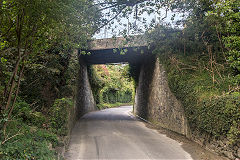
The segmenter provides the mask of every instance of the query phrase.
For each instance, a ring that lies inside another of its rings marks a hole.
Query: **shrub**
[[[239,97],[232,95],[225,95],[227,96],[215,97],[215,98],[204,101],[199,107],[198,122],[198,126],[200,129],[205,131],[216,137],[218,137],[222,135],[228,135],[229,139],[233,142],[238,139],[239,134],[240,136],[240,131],[238,130],[240,123],[240,113],[239,109],[240,103]]]
[[[73,103],[71,98],[61,98],[63,99],[59,99],[55,100],[54,105],[51,107],[50,112],[50,118],[51,128],[53,131],[55,133],[61,136],[67,135],[69,131],[68,122],[69,117],[70,113],[70,109],[73,107]]]
[[[131,91],[121,92],[122,91],[118,92],[118,98],[117,96],[118,102],[123,103],[128,103],[132,102],[132,92]]]
[[[39,127],[43,127],[41,126],[46,122],[46,118],[41,112],[37,112],[33,111],[32,110],[29,105],[29,104],[25,103],[27,102],[22,101],[18,101],[15,105],[13,112],[13,116],[18,119],[19,119],[25,123],[29,124],[30,125],[34,125]]]
[[[177,99],[181,101],[184,107],[185,114],[189,122],[189,124],[192,129],[196,129],[201,132],[207,133],[212,136],[217,138],[221,136],[227,137],[231,143],[239,143],[240,129],[240,112],[239,108],[240,104],[240,95],[238,91],[234,92],[233,93],[229,92],[229,88],[236,88],[236,83],[233,82],[234,78],[233,76],[230,76],[229,67],[221,65],[225,67],[221,67],[217,66],[218,70],[216,71],[215,78],[216,82],[213,82],[210,71],[205,68],[209,63],[208,59],[200,55],[194,55],[183,57],[179,55],[173,55],[167,56],[161,55],[160,58],[161,63],[163,64],[167,72],[169,86],[172,92],[173,92]],[[174,59],[174,63],[170,61]]]
[[[36,127],[30,127],[20,121],[14,121],[9,124],[8,129],[8,137],[12,137],[5,141],[5,143],[3,137],[0,137],[0,159],[10,160],[15,159],[36,159],[43,160],[47,159],[52,160],[56,159],[55,151],[51,150],[51,146],[55,147],[58,143],[58,141],[57,136],[45,130],[39,129]]]

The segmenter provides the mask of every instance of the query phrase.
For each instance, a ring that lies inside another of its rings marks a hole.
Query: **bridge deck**
[[[142,37],[138,36],[135,37],[135,38],[129,41],[125,40],[127,39],[121,37],[117,38],[112,38],[93,40],[95,41],[90,42],[88,50],[85,50],[85,52],[89,52],[92,54],[80,55],[81,59],[83,59],[85,63],[89,65],[96,64],[118,63],[126,62],[131,63],[137,63],[141,61],[147,57],[151,52],[148,48],[146,41],[144,41]]]
[[[95,40],[90,42],[89,45],[89,50],[99,50],[106,49],[121,48],[134,47],[138,47],[147,46],[147,42],[143,36],[134,36],[134,37],[126,39],[127,38],[119,37],[115,38],[97,39]]]

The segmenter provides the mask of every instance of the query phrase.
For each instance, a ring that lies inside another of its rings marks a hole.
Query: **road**
[[[147,128],[144,123],[137,120],[129,113],[133,110],[131,106],[123,106],[118,108],[113,108],[89,113],[82,117],[77,123],[72,133],[70,143],[68,150],[65,154],[65,158],[68,160],[91,159],[160,159],[192,159],[190,155],[182,148],[180,143],[163,135],[152,129]]]

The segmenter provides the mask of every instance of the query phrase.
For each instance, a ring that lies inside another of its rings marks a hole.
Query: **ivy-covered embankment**
[[[147,35],[150,43],[156,48],[154,52],[159,58],[160,62],[165,68],[168,79],[168,84],[172,92],[182,104],[192,133],[192,138],[209,149],[224,155],[232,159],[239,158],[240,154],[240,86],[240,30],[239,26],[240,16],[238,6],[240,1],[227,1],[225,2],[217,2],[213,5],[201,3],[198,9],[194,10],[184,22],[184,28],[173,28],[171,25],[165,24],[158,25],[154,30],[148,32]]]
[[[239,92],[234,84],[234,77],[229,75],[229,67],[219,63],[215,63],[214,67],[218,66],[217,70],[214,69],[214,81],[212,72],[210,70],[209,57],[206,55],[200,55],[182,56],[174,54],[172,55],[161,55],[159,58],[167,71],[169,87],[179,101],[180,100],[184,108],[185,114],[188,120],[191,131],[192,138],[212,150],[224,154],[230,158],[233,158],[239,156],[238,150],[240,141],[240,132],[239,128],[240,120],[240,96]]]

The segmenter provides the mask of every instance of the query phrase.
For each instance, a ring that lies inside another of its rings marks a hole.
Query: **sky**
[[[129,29],[130,27],[130,25],[128,25],[128,22],[132,22],[137,28],[138,29],[142,29],[143,31],[147,31],[146,30],[144,27],[145,23],[141,22],[143,19],[143,17],[146,18],[147,22],[146,24],[149,25],[153,19],[157,22],[155,24],[161,23],[160,22],[163,16],[164,18],[165,16],[165,10],[161,9],[162,16],[156,13],[149,15],[146,13],[140,16],[141,21],[136,21],[133,14],[130,15],[128,19],[126,18],[121,18],[120,21],[121,24],[118,23],[117,20],[114,20],[113,23],[109,29],[107,26],[101,29],[100,32],[95,34],[93,38],[96,39],[110,38],[114,36],[119,37],[121,37],[122,34],[120,33],[123,32],[125,29],[129,35],[140,34],[142,33],[138,32],[136,33],[133,29]],[[180,14],[176,14],[175,19],[174,21],[171,20],[171,16],[172,17],[174,13],[170,11],[169,10],[167,16],[164,20],[164,22],[169,23],[173,26],[174,26],[174,22],[175,22],[180,19],[181,19],[181,15]],[[105,12],[105,13],[109,11],[107,10],[103,11]],[[125,27],[124,25],[125,23]]]

